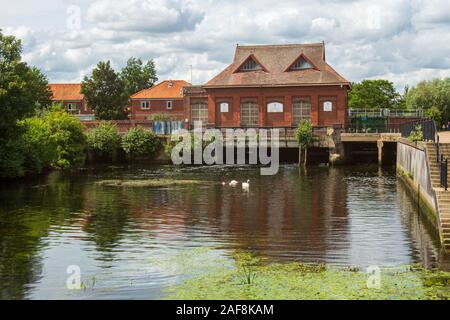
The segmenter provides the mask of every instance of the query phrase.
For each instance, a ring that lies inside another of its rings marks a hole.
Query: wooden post
[[[302,148],[300,144],[299,147],[299,156],[298,165],[300,168],[302,161],[301,163],[302,153]]]

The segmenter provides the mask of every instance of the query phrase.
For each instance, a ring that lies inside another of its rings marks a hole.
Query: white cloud
[[[84,74],[88,74],[98,61],[110,59],[116,68],[120,68],[130,56],[156,60],[159,78],[183,78],[190,81],[190,66],[192,64],[194,83],[202,83],[207,81],[232,61],[235,44],[289,43],[318,42],[324,40],[327,45],[327,59],[339,73],[351,81],[359,81],[365,78],[386,78],[394,81],[400,89],[406,84],[412,85],[423,79],[447,75],[450,68],[450,8],[447,4],[448,0],[382,0],[375,2],[367,0],[357,1],[303,1],[249,0],[244,2],[236,0],[225,1],[213,0],[162,0],[130,1],[108,0],[64,0],[57,5],[59,16],[54,6],[47,18],[47,27],[40,18],[39,26],[33,25],[33,7],[42,15],[41,7],[48,5],[49,0],[38,2],[29,0],[28,10],[19,15],[19,9],[14,4],[6,4],[8,16],[0,11],[0,21],[7,21],[7,25],[0,25],[6,33],[14,34],[23,39],[25,60],[42,69],[52,81],[79,81]],[[53,18],[67,15],[67,8],[71,5],[80,5],[81,19],[81,30],[66,30],[66,22]],[[12,11],[18,15],[13,21],[10,17]],[[22,4],[27,0],[18,0]]]

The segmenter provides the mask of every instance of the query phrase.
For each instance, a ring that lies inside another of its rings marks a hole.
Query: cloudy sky
[[[4,33],[16,35],[24,41],[24,60],[42,69],[51,82],[77,82],[90,72],[99,60],[111,60],[115,68],[121,68],[130,56],[156,60],[159,79],[190,79],[190,64],[193,71],[193,83],[198,84],[205,82],[231,62],[236,44],[262,44],[326,42],[327,60],[340,73],[350,81],[359,81],[366,78],[385,78],[393,81],[398,88],[403,88],[405,84],[413,85],[422,79],[450,76],[450,0],[384,0],[378,1],[324,0],[314,1],[228,0],[61,0],[0,0],[0,27]]]

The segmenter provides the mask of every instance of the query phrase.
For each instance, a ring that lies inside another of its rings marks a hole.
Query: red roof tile
[[[240,86],[281,86],[286,85],[290,86],[317,85],[350,85],[350,82],[338,74],[325,60],[325,47],[323,43],[315,44],[266,45],[246,46],[237,46],[236,49],[233,63],[226,68],[214,78],[205,84],[205,87]],[[239,71],[239,67],[251,56],[255,57],[258,61],[267,70],[251,71],[247,71],[243,72]],[[311,62],[316,68],[292,71],[288,69],[298,58],[303,56]]]
[[[82,84],[79,83],[75,84],[49,84],[51,90],[53,94],[53,96],[52,100],[57,101],[74,101],[83,100],[84,96],[81,92],[81,85]]]
[[[183,87],[191,86],[191,84],[183,80],[166,80],[150,88],[145,89],[138,92],[132,95],[130,99],[164,99],[166,98],[171,99],[183,99]]]

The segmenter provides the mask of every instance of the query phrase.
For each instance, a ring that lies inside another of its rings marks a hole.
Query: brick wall
[[[206,89],[209,115],[209,123],[218,126],[228,126],[233,127],[240,125],[240,108],[241,102],[247,99],[251,99],[257,101],[259,108],[259,126],[292,126],[292,102],[295,97],[308,97],[311,102],[311,121],[314,126],[322,126],[340,124],[345,126],[347,122],[347,88],[338,86],[317,86],[315,87],[283,87],[261,88],[230,88]],[[271,113],[267,112],[267,103],[274,101],[283,103],[283,112]],[[329,99],[333,102],[333,111],[329,114],[324,112],[322,102]],[[225,113],[220,112],[220,103],[224,101],[229,102],[230,106],[229,111]],[[192,96],[190,100],[195,99]]]
[[[172,100],[171,99],[165,100],[144,100],[146,99],[140,100],[136,99],[131,101],[130,112],[130,119],[140,120],[151,119],[151,116],[155,114],[163,114],[169,116],[174,119],[180,120],[184,120],[184,103],[182,99]],[[143,110],[141,107],[141,101],[150,101],[150,110]],[[167,109],[167,101],[172,101],[172,109]]]

